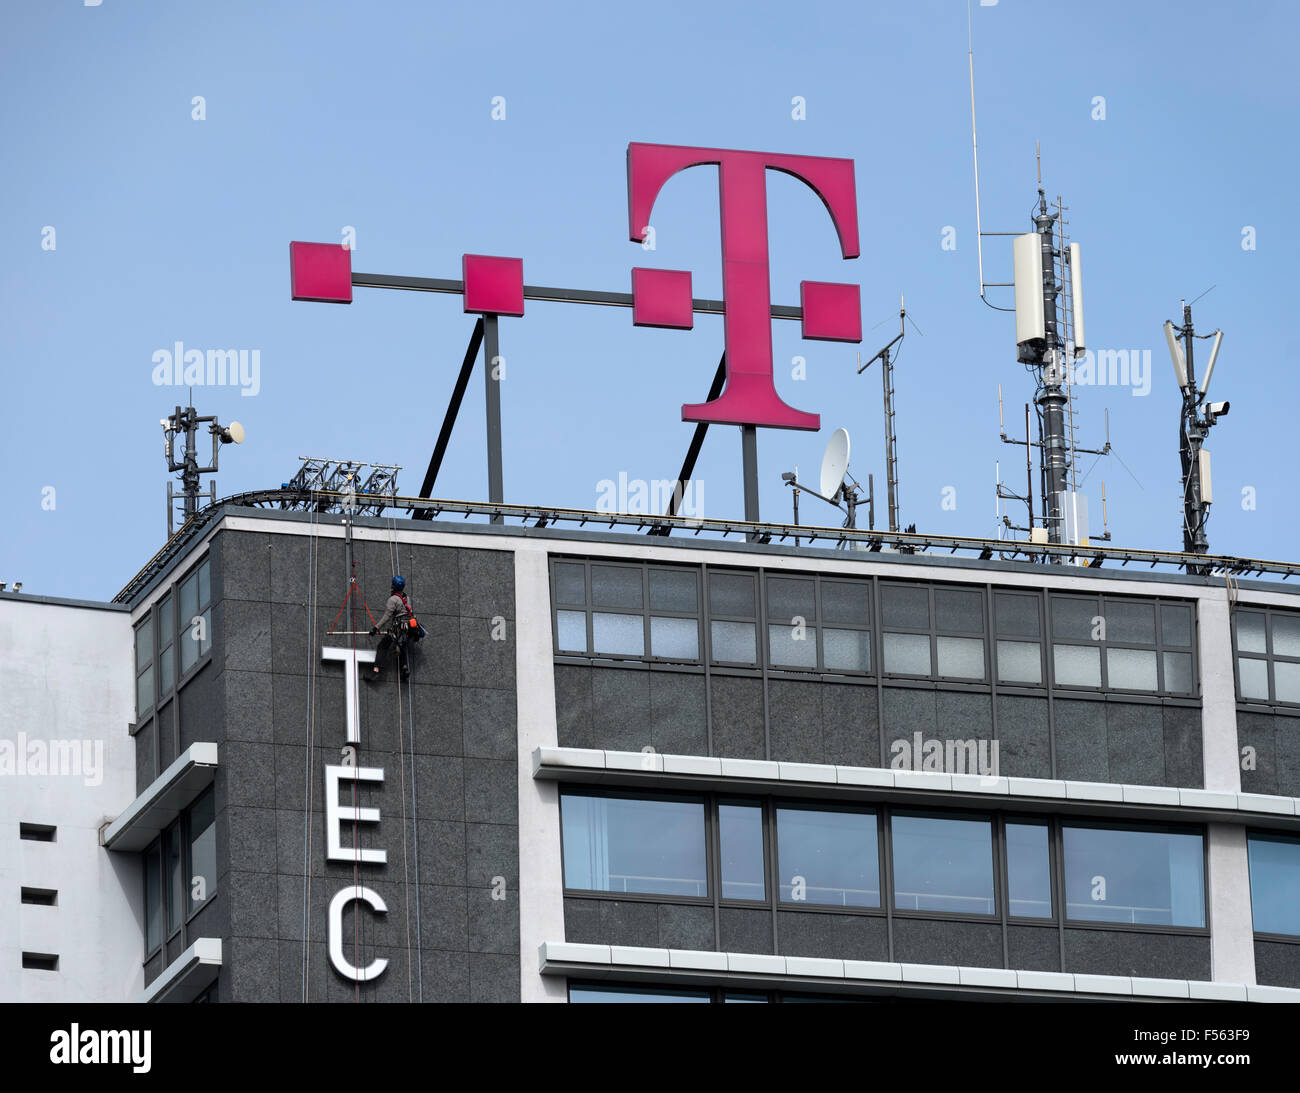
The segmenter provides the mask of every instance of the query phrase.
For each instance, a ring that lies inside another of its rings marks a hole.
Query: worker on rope
[[[392,578],[391,586],[392,592],[387,601],[385,612],[370,630],[370,635],[383,634],[376,650],[376,658],[370,678],[377,679],[381,674],[381,662],[386,660],[391,649],[395,647],[403,681],[409,679],[410,673],[407,646],[411,640],[418,641],[423,635],[423,629],[415,618],[410,604],[404,592],[406,582],[402,576],[397,575]]]

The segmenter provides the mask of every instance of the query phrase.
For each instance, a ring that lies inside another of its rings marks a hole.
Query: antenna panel
[[[1069,246],[1069,256],[1074,350],[1076,358],[1084,355],[1086,346],[1083,304],[1082,297],[1082,276],[1080,246],[1073,242]]]
[[[1013,241],[1014,288],[1016,323],[1016,341],[1018,345],[1045,338],[1043,269],[1042,264],[1042,236],[1038,233],[1028,233],[1017,237]]]
[[[1186,390],[1188,383],[1185,360],[1183,350],[1178,341],[1172,322],[1166,321],[1163,326],[1171,358],[1180,390]]]
[[[1209,450],[1201,448],[1199,454],[1200,498],[1203,504],[1213,504],[1211,471],[1211,459]]]

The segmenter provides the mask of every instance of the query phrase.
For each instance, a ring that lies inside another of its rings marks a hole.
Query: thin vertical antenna
[[[968,59],[972,128],[972,147],[974,166],[977,232],[977,250],[979,285],[981,299],[985,298],[985,284],[983,278],[982,251],[982,232],[979,185],[978,155],[976,133],[975,98],[973,67],[973,39],[970,4],[968,0]]]

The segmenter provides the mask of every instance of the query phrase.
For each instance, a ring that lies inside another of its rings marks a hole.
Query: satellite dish
[[[223,431],[223,440],[241,445],[245,438],[245,431],[242,425],[236,421],[232,421]]]
[[[849,435],[844,428],[839,428],[832,434],[823,458],[820,475],[820,491],[823,497],[834,502],[837,498],[849,465],[850,441]]]

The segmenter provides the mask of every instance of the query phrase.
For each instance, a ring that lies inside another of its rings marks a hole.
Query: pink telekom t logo
[[[629,228],[631,241],[643,241],[655,200],[667,180],[681,170],[698,165],[718,165],[723,266],[726,385],[720,397],[708,403],[683,405],[682,421],[765,426],[813,430],[820,428],[819,415],[796,410],[782,401],[774,386],[771,328],[771,304],[765,171],[780,170],[803,181],[821,197],[837,230],[844,259],[860,256],[853,160],[693,147],[631,143],[628,147]],[[858,342],[861,338],[859,285],[801,282],[804,338]],[[660,315],[682,312],[680,294],[685,286],[685,319],[690,319],[689,276],[676,271],[634,270],[635,305]],[[689,326],[689,322],[660,321],[652,325]]]

